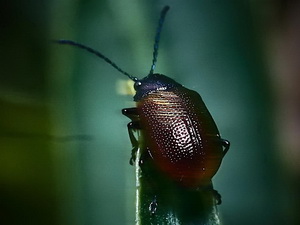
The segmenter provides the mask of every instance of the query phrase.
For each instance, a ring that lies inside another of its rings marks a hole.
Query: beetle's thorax
[[[139,101],[146,96],[151,93],[155,91],[159,91],[168,90],[175,88],[182,87],[182,85],[178,83],[174,80],[164,75],[160,74],[150,74],[144,78],[140,80],[135,81],[134,87],[136,91],[136,95],[134,97],[134,101]]]

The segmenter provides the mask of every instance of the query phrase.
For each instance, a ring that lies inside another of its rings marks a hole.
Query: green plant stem
[[[211,186],[206,188],[191,189],[182,187],[170,180],[164,175],[156,169],[156,165],[151,157],[145,158],[144,155],[146,150],[140,136],[139,140],[140,146],[137,153],[136,167],[136,181],[137,185],[136,196],[136,225],[152,225],[150,224],[168,225],[220,225],[219,215],[217,209],[215,196]]]

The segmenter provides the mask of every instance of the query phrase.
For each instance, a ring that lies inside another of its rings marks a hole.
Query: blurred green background
[[[295,38],[295,45],[288,46],[290,38],[298,34],[294,20],[298,7],[290,1],[252,1],[160,0],[146,1],[98,0],[72,1],[68,0],[30,1],[1,1],[0,10],[0,107],[0,224],[8,225],[65,224],[76,225],[115,224],[134,224],[135,214],[135,187],[134,168],[128,164],[131,149],[126,126],[129,120],[121,114],[121,109],[133,106],[132,96],[119,95],[118,81],[127,79],[110,66],[92,55],[69,46],[61,46],[50,43],[52,39],[71,39],[90,46],[102,52],[129,73],[141,78],[148,74],[150,68],[154,35],[160,11],[164,5],[171,5],[163,30],[156,72],[175,78],[178,82],[200,93],[219,127],[222,136],[231,141],[232,146],[214,180],[214,187],[222,194],[223,202],[219,209],[224,225],[299,224],[299,155],[297,150],[299,142],[299,124],[289,120],[288,107],[293,107],[297,101],[297,96],[287,103],[286,99],[298,94],[294,76],[283,76],[298,73],[297,68],[292,71],[283,69],[295,67],[296,63],[283,67],[280,63],[288,61],[291,53],[281,54],[287,46],[300,52]],[[283,126],[290,123],[294,125],[295,131],[290,133],[289,126]],[[87,140],[75,135],[88,135]],[[291,95],[285,94],[295,88]],[[62,137],[71,137],[67,141]],[[296,112],[295,119],[300,119]]]

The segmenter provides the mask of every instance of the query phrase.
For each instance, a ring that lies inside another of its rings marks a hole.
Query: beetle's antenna
[[[166,14],[168,11],[170,7],[169,6],[165,6],[162,10],[160,16],[157,29],[156,32],[154,46],[153,54],[153,58],[151,68],[149,74],[149,75],[153,74],[156,64],[158,54],[158,50],[159,46],[160,36],[162,28],[165,18]]]
[[[71,45],[85,50],[101,58],[116,69],[123,74],[129,78],[134,81],[136,81],[139,79],[129,74],[123,70],[112,61],[101,53],[95,50],[90,47],[84,45],[70,40],[54,40],[55,43],[62,44]]]

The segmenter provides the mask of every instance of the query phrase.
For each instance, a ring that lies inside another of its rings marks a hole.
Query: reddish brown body
[[[217,171],[224,155],[221,139],[216,125],[200,96],[197,92],[182,87],[169,90],[158,90],[148,94],[137,102],[137,108],[139,116],[139,120],[146,143],[154,160],[158,167],[172,179],[179,182],[185,186],[193,187],[205,185],[211,181],[211,179]]]

